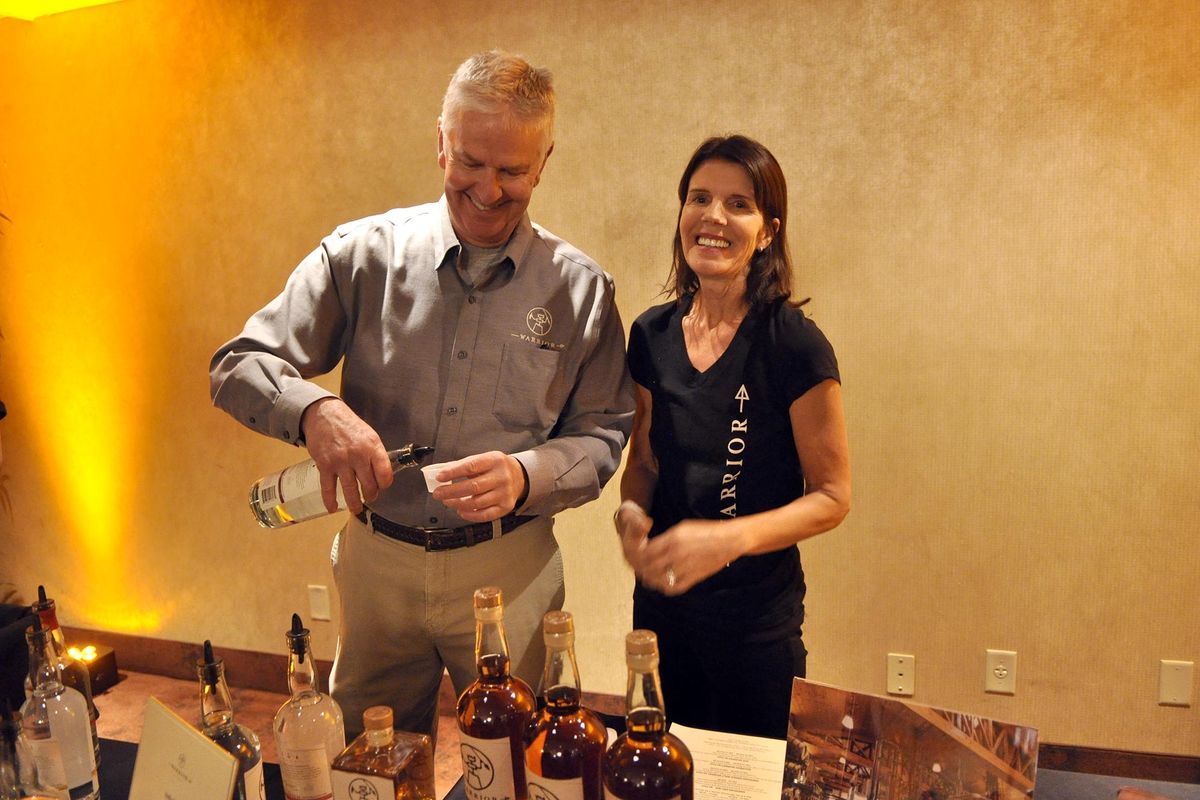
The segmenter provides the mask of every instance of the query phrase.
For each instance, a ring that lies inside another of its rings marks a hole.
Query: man
[[[530,221],[525,211],[553,147],[554,96],[549,74],[510,54],[495,51],[468,58],[452,77],[437,125],[438,164],[444,171],[444,194],[438,202],[399,210],[342,225],[297,267],[281,294],[249,320],[241,334],[217,350],[210,367],[214,403],[254,430],[306,447],[318,465],[327,508],[334,509],[336,483],[343,488],[352,517],[333,543],[334,572],[341,603],[339,642],[331,683],[351,735],[361,729],[361,710],[378,703],[393,706],[398,729],[433,730],[443,665],[460,693],[475,676],[472,592],[481,585],[499,585],[504,592],[506,632],[515,673],[535,683],[542,665],[541,616],[563,604],[562,561],[551,529],[554,512],[592,500],[617,467],[632,421],[633,399],[624,361],[624,337],[610,277],[585,255]],[[444,485],[429,494],[417,470],[402,471],[393,480],[384,451],[410,442],[434,447]],[[333,368],[343,360],[341,396],[335,396],[306,380]]]

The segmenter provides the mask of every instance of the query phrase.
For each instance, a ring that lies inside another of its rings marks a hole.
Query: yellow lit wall
[[[338,223],[438,195],[433,126],[446,78],[466,54],[500,44],[552,68],[559,88],[558,144],[532,206],[535,219],[597,257],[616,276],[625,323],[654,301],[666,271],[678,172],[702,136],[739,129],[765,141],[781,160],[791,185],[791,244],[810,311],[835,344],[842,365],[855,478],[855,506],[843,527],[801,547],[809,585],[806,637],[811,678],[882,693],[886,652],[916,655],[916,700],[1035,725],[1048,742],[1200,754],[1200,708],[1157,706],[1158,659],[1200,660],[1200,493],[1200,315],[1200,10],[1192,3],[1145,0],[1037,3],[597,2],[463,3],[129,0],[26,22],[0,19],[0,213],[0,399],[5,400],[3,483],[14,513],[0,516],[0,577],[29,594],[45,582],[69,624],[280,653],[290,612],[307,612],[306,584],[329,584],[329,521],[266,533],[252,521],[243,499],[251,480],[305,454],[251,433],[209,406],[206,369],[211,352],[277,291],[296,262]],[[607,526],[617,498],[612,486],[598,502],[558,518],[585,682],[593,689],[621,691],[620,641],[629,623],[631,581]],[[1018,694],[1007,697],[982,693],[985,649],[1018,651]],[[318,655],[332,657],[335,626],[312,622]]]

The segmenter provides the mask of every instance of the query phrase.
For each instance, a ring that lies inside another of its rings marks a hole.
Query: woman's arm
[[[627,462],[620,483],[622,503],[614,516],[614,524],[619,535],[626,560],[633,567],[636,574],[641,577],[641,556],[645,549],[652,521],[648,514],[658,479],[658,465],[650,444],[649,434],[652,405],[652,397],[648,389],[634,382],[636,403]]]
[[[685,520],[642,546],[639,554],[640,576],[646,584],[666,594],[680,594],[741,556],[773,552],[836,527],[849,511],[851,496],[851,475],[840,384],[831,378],[813,387],[791,404],[789,413],[795,446],[806,481],[806,494],[776,509],[727,520]],[[673,586],[668,586],[666,574],[669,567],[676,578]]]

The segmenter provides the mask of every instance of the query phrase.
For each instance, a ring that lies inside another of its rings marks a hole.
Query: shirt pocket
[[[533,428],[548,432],[558,420],[567,398],[559,372],[563,352],[522,343],[504,343],[493,408],[493,415],[506,427]]]

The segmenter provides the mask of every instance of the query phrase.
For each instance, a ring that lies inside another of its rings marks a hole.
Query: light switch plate
[[[331,610],[329,592],[327,587],[323,585],[308,585],[307,587],[309,598],[311,619],[316,620],[328,621],[331,620]]]
[[[1194,663],[1190,661],[1160,660],[1159,705],[1181,706],[1186,707],[1191,705]]]

